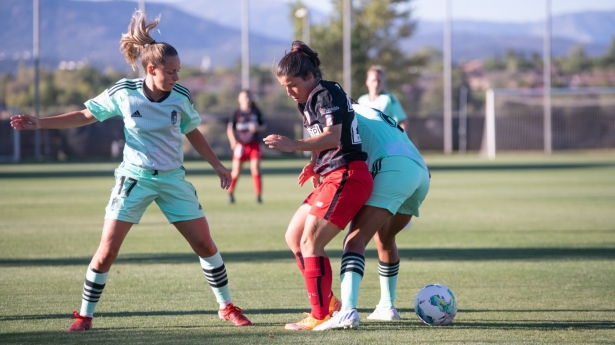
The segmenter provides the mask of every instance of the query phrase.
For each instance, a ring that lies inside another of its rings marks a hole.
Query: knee
[[[348,252],[360,253],[364,252],[365,249],[370,240],[370,238],[366,238],[362,236],[354,236],[346,241],[345,246],[345,251]]]
[[[379,250],[384,250],[389,251],[395,248],[396,244],[395,243],[395,237],[389,237],[375,236],[374,238],[376,246]]]
[[[314,242],[313,242],[308,239],[301,239],[300,243],[300,247],[302,254],[303,252],[305,257],[306,253],[312,253],[315,251]]]
[[[119,248],[103,247],[99,247],[93,259],[92,260],[94,265],[93,265],[95,269],[101,269],[105,271],[104,269],[108,269],[113,263],[119,254]]]
[[[296,252],[300,250],[300,241],[296,241],[298,240],[293,236],[288,233],[286,233],[285,238],[287,244],[290,249],[294,252]]]
[[[198,256],[202,257],[210,257],[216,254],[217,250],[217,248],[215,245],[213,241],[200,241],[200,242],[195,245],[194,245],[193,249]]]

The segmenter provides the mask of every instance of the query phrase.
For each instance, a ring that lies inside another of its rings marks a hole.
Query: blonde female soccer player
[[[209,227],[193,186],[183,178],[187,171],[183,168],[182,137],[183,133],[200,155],[212,166],[219,177],[222,189],[228,188],[231,178],[230,173],[221,163],[197,128],[200,122],[200,116],[194,109],[189,91],[177,83],[180,60],[176,49],[167,43],[157,42],[148,33],[158,25],[159,18],[147,23],[145,14],[138,11],[133,14],[127,33],[122,35],[120,45],[127,61],[133,68],[139,59],[146,73],[145,79],[123,79],[96,97],[85,103],[86,109],[51,117],[39,119],[24,114],[11,117],[11,126],[18,130],[55,129],[78,127],[105,120],[114,116],[122,116],[125,126],[126,143],[123,155],[123,161],[115,171],[116,184],[111,193],[106,211],[100,244],[86,272],[80,312],[73,311],[75,321],[68,329],[69,333],[90,330],[94,311],[104,289],[110,269],[119,252],[122,243],[133,224],[138,224],[146,207],[155,201],[167,218],[185,238],[199,258],[203,272],[220,305],[218,314],[221,319],[230,321],[236,326],[246,326],[252,324],[232,302],[225,266],[221,256],[211,236]]]
[[[278,135],[267,136],[263,141],[270,147],[284,152],[301,151],[312,151],[312,159],[303,169],[299,177],[299,184],[303,185],[306,181],[312,179],[316,188],[306,199],[296,212],[287,228],[286,241],[296,257],[298,266],[304,277],[312,310],[306,318],[298,322],[286,324],[286,330],[310,330],[328,320],[335,301],[331,294],[332,275],[330,262],[324,247],[344,229],[370,196],[373,182],[366,163],[367,155],[361,148],[361,139],[357,130],[357,121],[350,99],[337,83],[323,80],[318,54],[301,41],[294,41],[291,50],[282,58],[277,67],[277,79],[291,98],[298,103],[304,126],[310,134],[310,138],[294,140]]]

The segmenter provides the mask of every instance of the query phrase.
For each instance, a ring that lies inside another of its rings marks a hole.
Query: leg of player
[[[260,158],[251,158],[250,163],[251,175],[253,180],[254,188],[256,196],[256,202],[260,204],[262,201],[261,193],[262,195],[262,186],[260,166]]]
[[[331,265],[329,259],[326,255],[324,248],[341,230],[339,227],[321,218],[308,214],[300,241],[300,249],[302,256],[304,267],[304,277],[309,299],[312,306],[311,313],[304,319],[296,323],[288,323],[285,328],[291,330],[311,330],[315,327],[321,324],[330,318],[331,292],[332,278]]]
[[[235,187],[242,170],[243,162],[239,159],[235,157],[234,156],[232,160],[231,179],[232,177],[231,183],[228,189],[228,202],[229,204],[233,204],[235,203],[234,192]]]
[[[301,252],[301,238],[303,234],[304,229],[307,217],[309,213],[311,206],[307,204],[302,204],[298,209],[293,216],[288,226],[287,230],[285,234],[285,239],[287,244],[296,257],[298,266],[302,274],[305,268],[303,262],[303,256]]]
[[[311,206],[307,204],[303,204],[296,212],[290,222],[286,232],[285,237],[287,244],[295,256],[298,267],[304,279],[305,264],[303,255],[301,251],[301,241],[307,217],[309,213]],[[335,312],[340,310],[341,306],[341,302],[331,293],[330,295],[329,310],[330,317]]]
[[[108,273],[119,252],[121,245],[133,223],[126,222],[113,219],[105,219],[100,243],[98,248],[90,263],[89,267],[87,271],[83,289],[81,309],[79,313],[73,310],[74,323],[68,328],[68,332],[77,332],[89,330],[92,326],[92,320],[95,308],[100,298],[106,283]]]
[[[351,223],[350,229],[344,240],[344,253],[342,259],[340,275],[341,283],[341,296],[342,306],[340,312],[337,313],[326,322],[313,329],[316,331],[335,329],[357,328],[359,325],[359,316],[357,310],[357,302],[360,284],[364,274],[365,262],[365,248],[378,229],[391,217],[391,213],[385,209],[366,205],[361,208]]]
[[[252,325],[251,321],[242,314],[242,309],[233,305],[225,266],[221,256],[211,236],[208,224],[205,217],[195,219],[186,221],[181,221],[173,223],[178,230],[186,239],[196,254],[199,256],[202,269],[207,280],[220,306],[218,314],[220,319],[230,321],[236,326],[247,326]]]
[[[375,243],[378,251],[379,261],[378,271],[379,269],[381,292],[381,298],[375,310],[367,319],[390,321],[400,319],[399,314],[393,305],[396,298],[396,287],[400,263],[399,256],[395,240],[396,235],[406,226],[411,219],[412,215],[397,213],[386,222],[378,231],[374,238]]]

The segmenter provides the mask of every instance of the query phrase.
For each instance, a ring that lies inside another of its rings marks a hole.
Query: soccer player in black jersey
[[[261,193],[262,189],[260,162],[263,156],[260,147],[261,142],[259,133],[265,129],[265,124],[261,113],[252,98],[249,90],[245,89],[239,93],[238,98],[239,107],[233,113],[227,127],[227,134],[231,149],[233,150],[231,175],[232,179],[228,191],[228,200],[232,205],[235,201],[234,192],[237,181],[241,172],[243,163],[250,160],[250,169],[253,180],[257,203],[262,203]]]
[[[358,131],[358,123],[351,105],[351,100],[337,83],[323,80],[318,54],[301,41],[294,41],[290,52],[283,57],[277,67],[277,79],[297,104],[303,119],[303,125],[310,134],[310,138],[295,140],[276,134],[267,137],[263,140],[268,147],[285,152],[300,151],[311,151],[311,159],[299,176],[298,183],[302,185],[311,178],[315,188],[296,212],[289,225],[285,236],[288,245],[295,254],[299,268],[303,274],[312,308],[311,313],[303,320],[285,325],[288,330],[311,330],[329,319],[336,300],[331,297],[332,276],[330,263],[324,248],[352,219],[370,196],[373,184],[371,175],[366,164],[367,154],[361,150],[361,141]]]

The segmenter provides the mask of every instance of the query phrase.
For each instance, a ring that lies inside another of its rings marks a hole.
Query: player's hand
[[[264,143],[270,148],[278,150],[284,152],[291,152],[295,151],[295,141],[290,139],[287,137],[275,134],[272,134],[263,139]]]
[[[27,115],[15,115],[10,118],[10,123],[12,127],[16,130],[34,130],[39,129],[39,119],[35,117]]]
[[[321,184],[321,176],[319,175],[317,175],[312,177],[312,184],[315,189]]]
[[[231,183],[232,178],[230,172],[222,165],[220,165],[213,168],[218,176],[219,176],[222,190],[223,189],[228,189]]]
[[[306,181],[314,177],[313,182],[314,187],[317,187],[320,183],[320,175],[315,172],[314,173],[314,169],[315,163],[311,162],[310,161],[303,169],[298,178],[298,185],[303,186]]]

